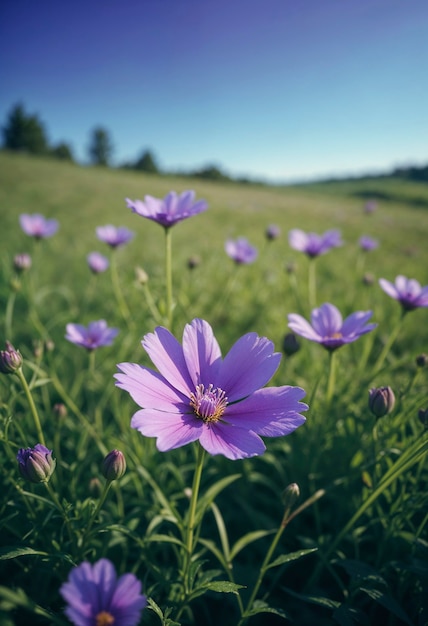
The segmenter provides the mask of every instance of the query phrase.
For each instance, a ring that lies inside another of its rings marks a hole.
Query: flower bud
[[[126,470],[126,461],[124,456],[122,452],[115,449],[108,454],[104,459],[102,465],[102,474],[107,480],[112,481],[121,478],[124,474]]]
[[[420,409],[418,412],[418,416],[419,420],[426,430],[428,427],[428,409]]]
[[[23,361],[22,356],[19,351],[14,348],[12,344],[8,341],[6,341],[6,350],[0,351],[0,372],[7,374],[14,373],[21,368]]]
[[[19,273],[21,273],[31,268],[32,260],[30,255],[25,253],[15,255],[13,262],[14,269]]]
[[[368,404],[370,410],[376,418],[382,417],[389,413],[393,410],[395,403],[395,397],[391,388],[388,385],[387,387],[373,388],[369,390],[369,397]]]
[[[289,332],[284,336],[282,348],[285,355],[290,356],[294,354],[299,351],[300,345],[294,333]]]
[[[143,285],[147,284],[147,283],[149,279],[148,275],[144,269],[138,266],[136,267],[135,268],[135,273],[136,279],[139,284]]]
[[[275,224],[271,224],[266,228],[265,235],[267,240],[270,241],[277,239],[280,235],[281,232],[279,227]]]
[[[299,487],[296,482],[291,484],[287,486],[282,495],[282,499],[286,509],[288,510],[292,508],[300,496],[300,491]]]
[[[188,258],[187,265],[188,269],[192,270],[199,266],[201,264],[201,260],[199,256],[197,255],[192,255],[192,256]]]
[[[285,268],[286,273],[288,274],[292,274],[296,273],[297,267],[296,263],[293,261],[289,261],[291,262],[286,263]]]
[[[17,456],[19,471],[22,477],[27,480],[34,483],[48,482],[55,469],[56,462],[52,457],[52,451],[39,443],[33,448],[19,449]]]
[[[65,404],[61,403],[55,403],[53,406],[53,412],[55,416],[61,419],[61,418],[65,418],[67,415],[67,408]]]
[[[364,274],[363,279],[363,284],[367,286],[370,286],[374,284],[375,280],[375,278],[373,274],[368,272]]]
[[[421,368],[425,367],[428,363],[428,355],[424,354],[421,354],[416,357],[416,365]]]

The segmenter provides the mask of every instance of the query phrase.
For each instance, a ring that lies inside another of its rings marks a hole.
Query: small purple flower
[[[383,278],[379,279],[379,283],[384,292],[401,303],[402,307],[405,312],[413,310],[420,307],[428,307],[428,286],[422,287],[418,281],[414,279],[409,279],[404,276],[400,275],[395,278],[395,285]]]
[[[135,235],[135,233],[125,227],[116,227],[112,225],[104,225],[96,228],[96,234],[99,240],[108,244],[111,248],[116,248],[125,244],[132,240]]]
[[[105,320],[91,321],[87,328],[83,325],[71,323],[67,324],[65,338],[69,341],[85,348],[91,351],[97,348],[111,345],[119,332],[119,329],[115,328],[109,328]]]
[[[175,191],[171,191],[164,199],[159,199],[146,194],[144,201],[138,200],[133,201],[128,198],[126,200],[127,206],[135,213],[141,216],[154,221],[166,228],[172,227],[177,223],[183,220],[198,214],[206,210],[208,206],[205,200],[200,200],[194,203],[195,192],[191,190],[185,191],[179,196]]]
[[[233,240],[230,239],[225,242],[225,250],[228,256],[238,264],[249,264],[255,261],[258,255],[257,249],[250,244],[246,238],[242,237]]]
[[[20,449],[17,454],[18,466],[19,471],[22,477],[27,480],[34,483],[48,482],[55,469],[56,462],[52,457],[52,450],[50,450],[43,445],[39,443],[32,448]]]
[[[265,451],[265,446],[260,436],[273,437],[288,435],[306,420],[300,413],[308,408],[301,400],[305,394],[304,389],[289,386],[261,388],[271,379],[279,364],[282,355],[275,353],[272,341],[253,333],[246,334],[235,343],[224,359],[210,325],[205,320],[195,319],[184,328],[182,346],[167,329],[160,327],[144,337],[142,344],[159,372],[133,363],[122,363],[117,366],[121,372],[115,375],[117,386],[127,391],[142,409],[134,413],[130,425],[148,437],[157,437],[157,446],[160,451],[167,451],[198,440],[203,448],[213,455],[220,454],[234,460],[261,454]]]
[[[371,200],[367,201],[364,207],[364,211],[366,214],[370,214],[374,213],[377,209],[377,202],[374,200]]]
[[[312,259],[326,253],[331,249],[342,245],[341,234],[339,230],[330,230],[321,235],[312,232],[306,233],[299,229],[294,229],[289,232],[289,245],[294,249],[303,252]]]
[[[360,248],[364,251],[370,251],[375,249],[378,248],[379,244],[378,240],[372,238],[368,236],[361,236],[359,240],[359,244]]]
[[[265,235],[268,241],[271,241],[276,239],[280,236],[281,232],[280,228],[276,225],[275,224],[271,224],[266,228]]]
[[[40,239],[50,237],[54,235],[57,231],[59,226],[58,221],[54,219],[47,219],[41,214],[36,213],[34,214],[21,214],[19,219],[22,230],[28,235]]]
[[[110,560],[103,558],[92,565],[88,562],[84,562],[71,570],[68,581],[61,586],[60,594],[67,603],[65,613],[69,620],[76,626],[136,626],[140,621],[142,611],[147,603],[146,596],[141,593],[142,588],[141,583],[134,574],[126,573],[118,578],[114,566]]]
[[[311,313],[311,324],[299,314],[292,314],[288,315],[288,325],[291,330],[299,335],[323,345],[328,350],[332,351],[344,345],[355,341],[362,335],[371,331],[378,326],[375,324],[366,324],[372,315],[372,311],[358,311],[350,315],[343,321],[342,316],[338,309],[332,304],[326,303],[315,309]]]
[[[14,256],[13,265],[15,270],[19,273],[21,273],[31,268],[32,262],[31,256],[26,253],[21,253]]]
[[[98,274],[103,272],[107,270],[109,266],[109,260],[105,256],[98,252],[92,252],[87,255],[87,262],[90,269],[94,274]]]
[[[5,374],[9,374],[14,373],[21,368],[23,361],[22,355],[19,350],[15,350],[14,346],[8,341],[5,341],[6,349],[0,351],[0,372]]]

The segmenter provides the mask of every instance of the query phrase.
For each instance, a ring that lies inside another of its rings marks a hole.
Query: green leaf
[[[39,555],[45,556],[49,556],[49,553],[42,551],[34,550],[33,548],[25,546],[21,547],[15,546],[6,546],[0,549],[0,560],[4,560],[11,559],[22,556],[35,556]]]
[[[289,619],[288,615],[282,609],[278,609],[270,606],[264,602],[260,600],[255,601],[250,611],[245,613],[245,617],[249,617],[257,614],[264,613],[268,613],[277,615],[285,619]]]
[[[266,569],[272,568],[292,561],[297,560],[306,555],[317,551],[317,548],[312,548],[310,549],[306,549],[283,555],[281,555],[271,563],[268,565]]]
[[[204,587],[207,590],[213,591],[219,593],[231,593],[238,594],[238,590],[246,587],[229,581],[213,581],[205,584]]]
[[[166,543],[173,543],[180,546],[181,547],[185,548],[185,544],[180,540],[176,537],[162,534],[154,534],[152,535],[144,538],[144,541],[149,543],[153,542]]]
[[[378,589],[373,589],[360,587],[360,590],[368,595],[372,599],[377,602],[382,606],[392,613],[402,621],[410,626],[413,624],[407,615],[401,607],[392,596]]]
[[[234,482],[241,477],[241,474],[233,474],[235,475],[228,476],[218,481],[212,485],[200,499],[198,503],[196,519],[197,524],[203,516],[206,510],[214,500],[218,494],[228,486]]]
[[[239,552],[248,545],[253,542],[272,533],[276,531],[260,530],[257,531],[253,531],[248,533],[242,537],[235,543],[230,552],[230,561],[232,561]]]
[[[327,608],[338,609],[341,605],[341,603],[332,599],[320,596],[315,596],[300,594],[288,588],[284,588],[284,591],[290,595],[306,602]]]

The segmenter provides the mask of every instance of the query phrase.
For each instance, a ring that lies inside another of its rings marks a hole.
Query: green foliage
[[[0,157],[1,265],[0,305],[9,318],[7,337],[24,356],[23,368],[48,446],[53,449],[57,464],[48,486],[24,483],[16,468],[17,449],[36,444],[37,429],[18,376],[0,376],[0,444],[3,461],[0,476],[0,619],[32,624],[67,623],[58,591],[74,564],[109,557],[121,573],[133,571],[142,582],[150,601],[141,623],[171,626],[193,624],[257,625],[277,624],[285,617],[297,624],[423,624],[424,585],[428,577],[426,466],[427,432],[417,418],[419,408],[427,408],[428,368],[416,366],[416,356],[428,350],[427,308],[408,313],[380,371],[374,367],[399,318],[399,305],[373,284],[362,282],[365,272],[392,280],[399,272],[427,284],[426,209],[413,201],[428,195],[421,183],[372,181],[379,193],[390,195],[371,216],[364,213],[362,190],[374,191],[367,183],[318,187],[274,188],[155,176],[142,172],[79,168],[67,162],[2,153]],[[131,213],[125,206],[124,197],[158,196],[188,188],[209,202],[209,211],[173,227],[174,333],[180,340],[184,325],[197,316],[211,322],[224,354],[244,332],[253,331],[270,338],[280,352],[289,312],[308,314],[308,260],[288,247],[287,231],[296,227],[316,232],[339,227],[347,244],[316,260],[318,303],[332,302],[345,314],[371,308],[379,329],[337,352],[337,375],[331,404],[326,403],[328,356],[319,345],[299,339],[300,351],[283,359],[271,384],[303,386],[310,406],[306,424],[288,437],[267,439],[265,455],[233,463],[221,457],[205,457],[189,557],[187,552],[190,493],[196,462],[192,445],[164,453],[128,425],[137,406],[112,382],[117,362],[129,361],[149,365],[140,338],[165,319],[162,228]],[[115,252],[121,288],[132,317],[126,322],[118,308],[109,274],[90,275],[85,256],[93,249],[110,253],[95,237],[96,226],[110,223],[137,231],[134,241]],[[98,350],[92,364],[86,352],[64,340],[65,324],[71,321],[85,324],[101,317],[121,329],[115,345]],[[37,211],[60,221],[60,231],[49,240],[34,242],[19,229],[18,214]],[[236,267],[224,253],[224,239],[242,235],[259,248],[259,258],[253,265]],[[105,494],[101,463],[106,453],[116,448],[124,452],[128,471]],[[393,411],[376,421],[368,408],[368,388],[391,385],[396,399]],[[18,277],[12,268],[13,255],[24,250],[32,254],[33,267]],[[298,483],[301,497],[286,516],[281,495],[290,483]],[[380,239],[380,248],[362,257],[356,241],[363,233]],[[283,233],[276,241],[265,241],[265,227],[277,223]],[[146,284],[136,281],[135,267],[143,267],[149,278]],[[188,257],[197,254],[202,262],[188,270]],[[53,411],[59,401],[67,407],[66,415]]]
[[[91,131],[90,140],[88,151],[90,162],[95,165],[108,166],[110,163],[113,151],[113,145],[108,130],[102,127],[96,127]]]
[[[28,115],[25,111],[23,104],[17,104],[12,108],[2,129],[3,135],[3,147],[8,150],[27,152],[31,154],[42,155],[47,153],[48,145],[46,134],[43,124],[36,115]]]
[[[150,150],[145,150],[137,160],[133,166],[133,170],[134,169],[151,174],[155,174],[159,173],[159,169],[154,155]]]
[[[50,153],[52,156],[58,159],[68,161],[74,161],[73,152],[71,147],[65,142],[62,142],[51,148]]]

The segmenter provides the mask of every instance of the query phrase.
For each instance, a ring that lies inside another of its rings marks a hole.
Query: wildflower
[[[141,408],[132,418],[131,427],[150,437],[157,437],[157,446],[160,451],[170,450],[197,440],[211,455],[221,454],[232,460],[263,454],[265,446],[260,436],[276,437],[290,433],[306,420],[299,412],[307,410],[307,405],[298,401],[306,395],[303,389],[289,386],[261,388],[271,379],[279,364],[282,355],[273,352],[274,347],[271,341],[254,333],[247,333],[235,343],[224,359],[210,325],[205,320],[195,319],[184,328],[182,346],[167,329],[160,327],[144,337],[142,344],[159,373],[134,363],[122,363],[118,365],[120,373],[115,375],[117,386],[126,390]]]
[[[265,235],[267,240],[270,241],[277,239],[280,236],[281,232],[280,228],[276,225],[275,224],[271,224],[266,228]]]
[[[125,227],[116,227],[112,225],[104,225],[96,228],[96,234],[99,240],[103,242],[108,244],[112,248],[116,248],[125,244],[132,240],[135,234],[134,232],[130,230]]]
[[[6,349],[1,351],[0,352],[0,372],[6,374],[14,373],[21,368],[23,361],[21,353],[13,347],[13,345],[8,341],[6,341]]]
[[[379,242],[375,239],[368,236],[361,236],[359,240],[359,245],[362,250],[367,252],[375,249],[379,247]]]
[[[306,233],[299,229],[294,229],[289,232],[289,245],[294,249],[303,252],[312,259],[327,252],[331,249],[342,245],[340,230],[330,230],[321,235],[312,232]]]
[[[14,269],[19,273],[21,273],[31,268],[32,262],[31,256],[26,253],[23,253],[15,255],[13,262]]]
[[[56,219],[47,219],[41,214],[36,213],[34,214],[21,214],[19,219],[22,230],[28,235],[33,237],[39,240],[43,238],[51,237],[57,232],[59,225]]]
[[[317,308],[313,309],[311,316],[311,321],[312,325],[300,315],[296,314],[292,314],[288,315],[289,327],[292,331],[306,338],[321,344],[327,349],[332,351],[340,347],[345,344],[356,341],[360,336],[371,331],[378,326],[375,324],[366,324],[372,315],[372,311],[358,311],[350,315],[343,321],[342,316],[338,309],[332,304],[326,303]]]
[[[384,292],[401,303],[403,310],[406,312],[413,310],[419,307],[428,307],[428,286],[422,287],[418,281],[414,279],[409,279],[404,276],[400,275],[395,278],[395,285],[383,278],[379,279],[379,283]]]
[[[383,387],[369,389],[369,397],[368,404],[370,410],[376,418],[382,417],[389,413],[393,410],[395,403],[395,396],[390,386]]]
[[[105,320],[91,321],[87,328],[83,325],[71,323],[67,324],[65,338],[69,341],[85,348],[88,350],[93,350],[100,347],[112,345],[114,339],[119,332],[119,329],[115,328],[109,328]]]
[[[172,227],[177,223],[183,220],[198,214],[206,210],[208,206],[205,200],[200,200],[194,203],[195,192],[191,190],[183,192],[180,196],[174,190],[167,194],[164,199],[159,199],[146,194],[144,201],[138,200],[133,201],[128,198],[126,200],[127,206],[135,213],[141,216],[154,221],[166,228]]]
[[[227,240],[225,244],[225,250],[228,256],[238,264],[249,264],[255,261],[258,255],[257,249],[250,244],[245,237],[241,237],[234,240]]]
[[[146,596],[141,593],[141,583],[132,573],[126,573],[118,578],[113,564],[110,560],[103,558],[92,565],[86,561],[71,570],[67,582],[60,587],[60,594],[67,603],[65,613],[69,620],[76,626],[136,626],[140,622],[141,612],[147,604]]]
[[[87,262],[90,269],[94,274],[98,274],[103,272],[107,270],[109,266],[109,260],[105,256],[98,252],[92,252],[87,255]]]
[[[55,469],[56,462],[52,457],[52,450],[50,450],[43,445],[39,443],[33,448],[20,449],[17,454],[18,466],[19,471],[22,477],[27,480],[34,483],[48,482]]]
[[[116,449],[110,452],[103,460],[102,467],[102,474],[107,480],[112,481],[121,478],[124,474],[126,470],[126,461],[124,456],[122,452]]]

